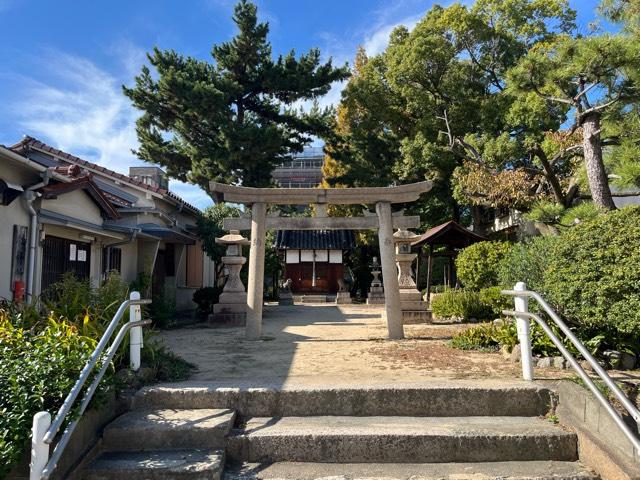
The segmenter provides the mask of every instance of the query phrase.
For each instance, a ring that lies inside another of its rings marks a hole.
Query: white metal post
[[[137,326],[130,329],[130,368],[134,371],[138,371],[141,365],[141,351],[143,339],[141,326]],[[141,305],[133,305],[129,306],[130,314],[129,322],[133,322],[142,320],[141,311]],[[140,300],[140,293],[135,291],[130,293],[130,300]]]
[[[516,321],[519,342],[521,350],[521,356],[522,372],[524,380],[532,381],[534,377],[531,341],[530,324],[530,319],[526,317],[517,316]],[[528,297],[520,296],[514,296],[515,312],[528,313]],[[518,282],[513,289],[516,291],[526,291],[528,286],[523,282]]]
[[[51,416],[49,412],[42,411],[35,414],[33,418],[32,431],[31,452],[30,475],[30,480],[40,480],[44,469],[48,463],[49,457],[49,444],[44,442],[44,438],[51,424]]]

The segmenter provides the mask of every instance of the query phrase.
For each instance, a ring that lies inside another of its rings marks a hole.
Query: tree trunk
[[[611,193],[608,180],[603,161],[602,150],[602,144],[600,132],[600,113],[594,112],[585,117],[582,122],[583,132],[583,149],[587,175],[592,198],[595,205],[604,210],[612,210],[616,209]]]
[[[562,187],[554,170],[545,153],[540,146],[535,146],[535,154],[539,159],[545,173],[545,177],[550,185],[557,203],[567,208],[567,200],[562,189]]]

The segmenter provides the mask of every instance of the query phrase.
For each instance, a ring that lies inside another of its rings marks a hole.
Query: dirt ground
[[[520,376],[520,365],[507,360],[499,353],[464,351],[451,348],[446,344],[454,333],[470,326],[454,324],[406,325],[405,330],[406,340],[392,341],[386,339],[386,328],[381,319],[382,308],[356,305],[341,306],[329,305],[298,305],[290,307],[266,306],[263,321],[263,339],[258,341],[244,340],[244,328],[212,328],[202,325],[162,332],[161,336],[169,348],[198,368],[191,380],[237,385],[241,384],[279,386],[287,384],[316,384],[414,382],[428,380],[462,380],[469,379],[518,380]],[[572,376],[572,372],[553,369],[536,369],[537,379]]]

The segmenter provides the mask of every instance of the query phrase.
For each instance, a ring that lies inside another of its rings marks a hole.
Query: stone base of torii
[[[432,182],[426,181],[406,185],[385,187],[342,188],[258,188],[226,185],[215,182],[210,182],[210,191],[218,194],[226,202],[245,204],[251,208],[251,218],[233,218],[223,219],[224,230],[251,230],[247,298],[246,338],[251,339],[260,339],[262,334],[262,320],[265,244],[266,229],[290,230],[355,229],[378,229],[380,254],[385,298],[385,316],[389,339],[403,339],[404,335],[400,293],[395,259],[394,228],[417,228],[420,223],[419,217],[392,214],[391,204],[413,202],[432,187]],[[360,217],[268,217],[266,213],[268,204],[283,205],[319,205],[318,212],[324,212],[327,205],[374,204],[376,215]]]

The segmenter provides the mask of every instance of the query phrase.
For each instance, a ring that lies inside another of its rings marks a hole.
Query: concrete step
[[[225,409],[160,409],[156,410],[139,410],[129,412],[117,418],[105,428],[103,435],[103,443],[105,450],[116,451],[129,451],[156,450],[180,448],[224,448],[226,436],[233,426],[235,418],[235,412]]]
[[[228,467],[224,474],[224,480],[318,480],[331,478],[331,480],[379,479],[390,480],[540,480],[598,480],[599,476],[594,474],[577,462],[541,461],[521,462],[453,463],[407,464],[369,464],[299,463],[284,462],[271,464],[246,464]]]
[[[234,410],[242,417],[320,416],[324,415],[345,416],[474,416],[534,416],[545,415],[550,409],[552,393],[549,389],[522,382],[457,382],[401,383],[376,386],[334,386],[267,388],[229,388],[214,384],[184,384],[149,386],[138,391],[134,400],[134,409],[165,408],[226,408]]]
[[[296,296],[294,296],[294,301],[305,304],[322,303],[327,303],[329,297],[325,294],[306,294],[298,296],[297,295],[298,299],[296,301]]]
[[[345,417],[323,416],[319,417],[250,418],[243,429],[234,430],[228,439],[227,454],[234,462],[278,462],[282,461],[301,462],[407,463],[474,462],[546,460],[577,461],[577,437],[542,418],[528,417]]]
[[[105,452],[93,461],[83,473],[82,480],[170,480],[174,479],[203,480],[220,480],[224,466],[224,450],[168,450],[166,451],[136,452]]]

